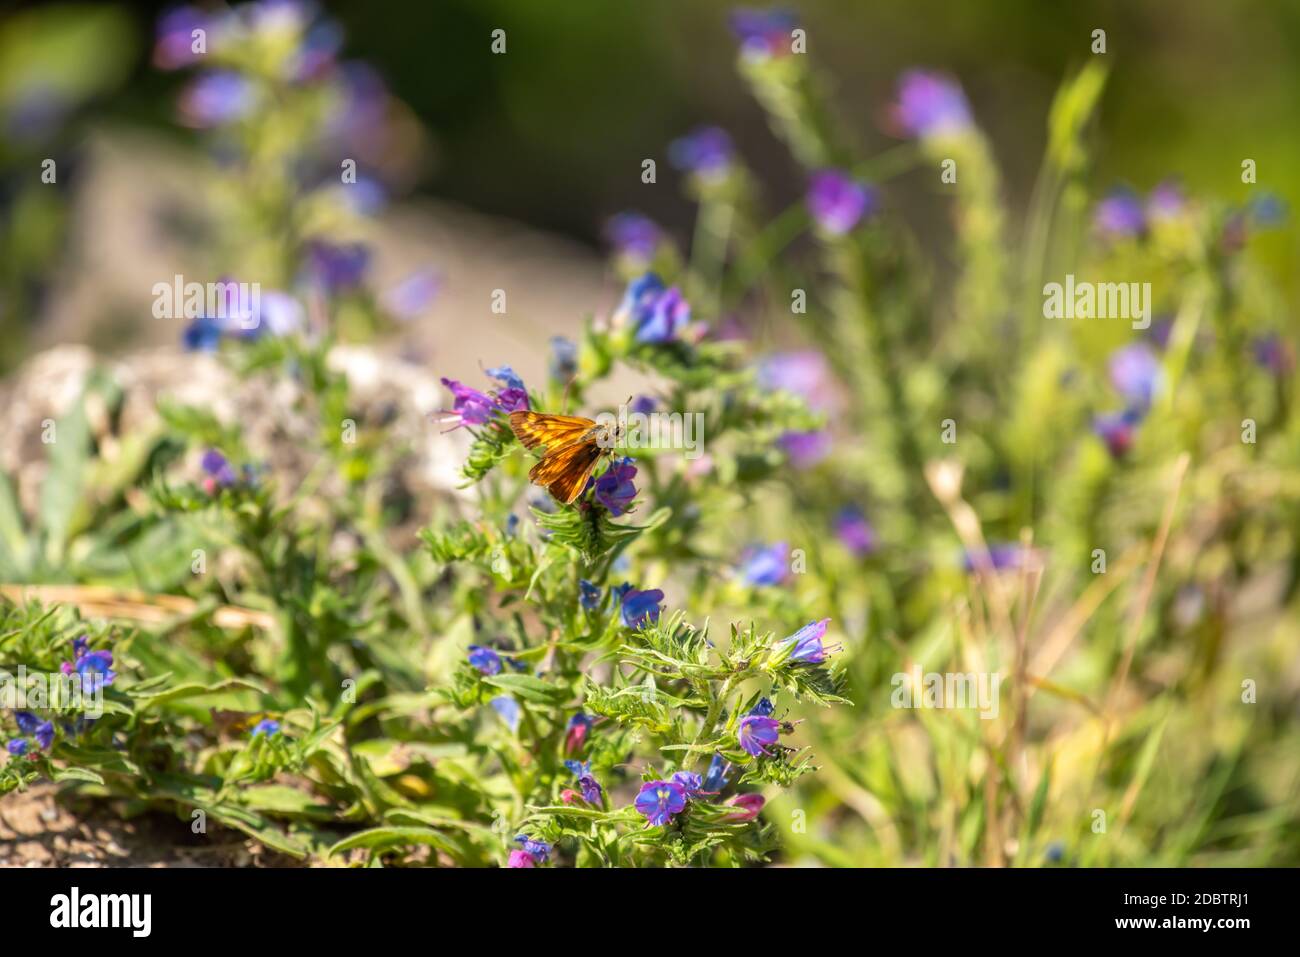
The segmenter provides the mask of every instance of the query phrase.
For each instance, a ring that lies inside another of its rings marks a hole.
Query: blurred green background
[[[725,23],[730,4],[697,0],[567,0],[558,4],[527,0],[372,0],[321,4],[347,31],[345,55],[370,61],[431,129],[437,146],[422,188],[436,195],[594,242],[605,217],[626,207],[649,207],[666,224],[684,230],[692,210],[665,175],[652,198],[637,178],[642,157],[665,159],[666,143],[696,124],[715,123],[729,129],[777,198],[794,198],[803,184],[734,70],[734,46]],[[1164,0],[1046,3],[1039,0],[885,0],[869,3],[799,0],[783,5],[797,11],[808,32],[809,52],[835,80],[834,98],[842,115],[867,149],[889,145],[879,114],[901,69],[918,64],[945,69],[959,77],[993,141],[1013,206],[1025,203],[1043,146],[1043,121],[1051,96],[1068,68],[1088,57],[1092,29],[1105,28],[1113,71],[1101,113],[1100,174],[1144,187],[1169,174],[1181,175],[1190,190],[1241,199],[1240,159],[1256,158],[1262,182],[1292,200],[1300,182],[1300,70],[1300,4],[1283,0]],[[98,104],[101,116],[169,127],[180,76],[157,72],[148,62],[154,19],[169,3],[126,5],[138,35],[125,88]],[[489,54],[490,31],[507,30],[508,54]],[[920,182],[905,197],[936,218]]]

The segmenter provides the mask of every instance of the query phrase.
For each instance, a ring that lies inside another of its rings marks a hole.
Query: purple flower
[[[1139,236],[1146,228],[1145,213],[1141,200],[1133,191],[1126,188],[1117,188],[1108,193],[1097,205],[1094,211],[1093,221],[1095,229],[1103,236],[1110,239],[1131,238]]]
[[[212,352],[217,350],[223,333],[222,324],[217,320],[201,316],[191,321],[186,327],[182,335],[182,343],[185,350],[192,352]]]
[[[739,822],[747,822],[756,818],[765,804],[765,799],[761,794],[736,794],[725,803],[736,808],[738,812],[728,816],[728,820]]]
[[[696,772],[678,771],[671,776],[671,781],[679,786],[688,798],[693,797],[701,792],[703,784],[701,776]]]
[[[509,867],[531,867],[538,863],[546,863],[552,850],[552,845],[546,842],[535,840],[525,835],[518,835],[514,840],[522,845],[522,850],[511,851]],[[516,855],[522,855],[528,862],[516,861]]]
[[[86,652],[78,658],[74,666],[83,683],[83,691],[88,687],[93,691],[112,684],[116,674],[111,668],[113,661],[112,652],[105,650]]]
[[[677,168],[707,179],[717,179],[726,176],[733,158],[733,145],[730,137],[722,128],[707,126],[695,130],[686,136],[671,142],[668,152],[670,162]]]
[[[502,695],[492,699],[489,703],[493,709],[512,731],[517,730],[521,719],[521,709],[519,703],[513,698],[508,695]]]
[[[789,461],[796,469],[803,470],[811,467],[824,460],[831,453],[832,439],[828,430],[822,429],[813,431],[799,432],[791,431],[783,433],[779,436],[777,444],[786,455]]]
[[[281,291],[271,290],[262,294],[258,313],[255,322],[255,330],[276,337],[282,337],[300,332],[306,325],[305,310],[297,298]]]
[[[589,763],[570,760],[565,760],[565,765],[576,777],[584,799],[587,803],[598,806],[602,803],[603,789],[592,774]]]
[[[779,643],[777,647],[782,649],[791,648],[787,660],[817,664],[822,663],[828,655],[839,649],[839,646],[825,646],[823,642],[830,619],[828,618],[808,624],[791,636]]]
[[[25,734],[34,734],[40,723],[39,718],[31,712],[27,711],[15,711],[15,718],[19,731]]]
[[[1185,194],[1177,181],[1171,179],[1159,183],[1151,190],[1146,203],[1146,215],[1153,222],[1173,220],[1178,218],[1185,212],[1187,203]]]
[[[621,618],[624,625],[629,628],[638,629],[648,624],[656,624],[660,615],[660,603],[664,597],[663,591],[658,589],[644,590],[631,589],[622,596]]]
[[[732,11],[728,22],[733,33],[740,42],[742,55],[752,59],[761,59],[783,55],[792,52],[792,31],[797,27],[797,19],[793,13],[779,9],[758,10],[742,8]]]
[[[621,461],[615,462],[599,477],[594,482],[596,498],[607,508],[614,517],[621,516],[636,497],[637,491],[632,482],[637,473],[637,469],[630,457],[624,457]]]
[[[776,744],[779,738],[780,722],[770,717],[753,715],[749,715],[741,719],[737,736],[740,747],[752,756],[767,756],[769,748]]]
[[[223,125],[237,120],[248,114],[255,102],[256,90],[252,82],[242,75],[229,71],[216,71],[199,75],[182,93],[179,104],[180,119],[183,124],[195,128],[203,129]]]
[[[1283,376],[1290,372],[1294,364],[1294,357],[1289,343],[1276,333],[1271,333],[1255,339],[1252,345],[1254,360],[1260,367],[1277,376]]]
[[[1142,411],[1147,409],[1159,388],[1161,380],[1161,366],[1158,356],[1147,344],[1138,342],[1117,350],[1109,358],[1108,369],[1112,385],[1128,402],[1130,407]]]
[[[901,75],[898,86],[898,100],[893,111],[895,120],[907,135],[923,138],[963,134],[972,127],[972,119],[969,105],[959,83],[938,73],[921,70],[910,70]]]
[[[639,395],[634,399],[629,408],[629,412],[636,414],[648,415],[656,409],[656,402],[654,398],[644,395]]]
[[[1122,459],[1129,451],[1135,439],[1137,426],[1140,422],[1140,416],[1135,410],[1127,409],[1123,411],[1096,416],[1093,422],[1093,430],[1105,443],[1113,458]]]
[[[649,825],[654,826],[665,825],[686,807],[687,796],[681,785],[669,781],[657,780],[643,783],[634,801],[635,809],[646,818]]]
[[[774,711],[775,707],[772,701],[765,696],[760,698],[753,708],[747,714],[767,717],[771,715]]]
[[[526,392],[526,388],[522,379],[508,364],[486,370],[486,374],[499,382],[508,389],[513,389]]]
[[[582,608],[589,611],[595,610],[600,604],[602,589],[588,580],[579,579],[579,603]]]
[[[833,235],[842,235],[851,231],[863,217],[874,210],[876,199],[873,191],[841,170],[828,169],[816,173],[811,177],[806,199],[808,208],[813,218],[821,229]]]
[[[39,747],[43,750],[48,750],[52,745],[55,732],[54,724],[50,721],[46,721],[37,725],[34,731],[34,735],[37,741]]]
[[[507,868],[531,868],[535,867],[534,859],[529,854],[522,850],[512,850],[509,855]]]
[[[278,721],[268,718],[264,718],[255,725],[251,733],[251,737],[255,738],[260,735],[264,735],[268,738],[273,737],[280,733],[281,725]]]
[[[594,722],[592,717],[582,712],[578,712],[571,716],[567,723],[564,748],[566,753],[573,754],[581,751],[592,726]]]
[[[677,287],[665,288],[661,279],[653,273],[648,273],[629,283],[618,313],[633,324],[636,341],[646,343],[660,343],[673,340],[678,332],[690,321],[691,309]]]
[[[727,784],[731,765],[719,754],[715,752],[701,784],[701,793],[708,794],[718,794]]]
[[[821,352],[809,349],[769,354],[758,363],[756,371],[759,384],[770,390],[785,390],[801,397],[815,410],[824,411],[832,405],[834,397],[831,373],[827,360]]]
[[[847,505],[840,509],[834,521],[835,534],[842,544],[855,556],[862,557],[872,554],[878,548],[875,530],[860,509],[852,505]]]
[[[634,212],[624,212],[611,217],[606,224],[603,234],[617,255],[647,262],[653,258],[662,238],[662,232],[657,224],[644,215]]]
[[[751,546],[742,558],[742,563],[739,570],[742,578],[747,584],[761,587],[780,584],[787,578],[788,570],[789,546],[784,542],[778,542],[766,547]]]
[[[490,420],[496,409],[496,403],[489,395],[464,385],[457,380],[445,378],[440,381],[453,395],[453,409],[443,411],[458,420],[456,427],[486,424]]]
[[[415,271],[385,292],[380,300],[384,309],[399,320],[412,320],[424,313],[435,299],[442,285],[440,274],[428,268]]]
[[[501,657],[491,648],[476,644],[468,647],[468,663],[484,675],[497,675],[502,669]]]
[[[153,65],[159,69],[171,70],[197,62],[204,54],[194,52],[194,30],[201,29],[210,32],[210,22],[207,14],[193,7],[181,6],[165,11],[159,18],[156,30],[156,41],[153,53]]]
[[[998,571],[1016,570],[1024,564],[1025,550],[1019,543],[994,543],[987,546],[988,558],[993,570]],[[963,550],[963,567],[965,571],[971,572],[978,568],[980,560],[976,554]]]
[[[573,341],[561,336],[554,336],[550,339],[551,353],[548,370],[551,378],[560,382],[567,382],[576,376],[578,369],[578,350],[576,345]]]
[[[307,244],[307,270],[312,279],[331,294],[354,288],[361,284],[368,269],[371,255],[370,250],[364,243],[337,243],[316,239]]]
[[[209,492],[219,488],[230,487],[237,483],[238,477],[230,462],[219,450],[210,448],[205,451],[200,462],[201,469],[207,474],[208,478],[204,485],[210,485]]]
[[[29,742],[22,738],[13,738],[7,744],[7,750],[9,754],[19,758],[28,752]]]

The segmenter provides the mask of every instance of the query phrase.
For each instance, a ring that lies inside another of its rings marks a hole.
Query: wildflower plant
[[[112,469],[100,469],[88,408],[115,406],[114,383],[98,374],[62,422],[42,513],[29,520],[0,481],[0,571],[18,590],[0,600],[0,665],[82,676],[103,696],[102,714],[46,705],[1,712],[0,793],[47,778],[88,793],[235,829],[282,855],[361,864],[487,866],[739,866],[776,859],[844,864],[1296,863],[1293,847],[1260,834],[1296,823],[1293,783],[1274,757],[1296,744],[1283,697],[1254,713],[1235,705],[1243,678],[1283,667],[1284,640],[1228,647],[1232,590],[1266,580],[1275,612],[1296,602],[1294,358],[1268,277],[1249,250],[1279,210],[1188,195],[1171,183],[1109,194],[1092,181],[1089,132],[1107,77],[1096,64],[1069,73],[1049,113],[1046,156],[1023,229],[1011,229],[993,152],[959,80],[930,67],[906,72],[882,112],[896,145],[862,156],[832,103],[792,13],[736,11],[736,66],[799,167],[806,189],[793,206],[773,211],[729,134],[707,126],[664,146],[699,217],[689,247],[637,210],[610,221],[611,269],[627,285],[617,304],[573,303],[575,333],[553,339],[547,376],[523,377],[505,354],[475,377],[430,370],[444,390],[426,425],[458,445],[459,494],[415,504],[394,493],[411,445],[383,415],[369,414],[339,360],[342,345],[388,329],[437,286],[421,277],[385,294],[371,288],[365,214],[403,178],[372,152],[374,188],[334,181],[340,160],[405,116],[369,71],[340,60],[337,30],[290,3],[164,17],[154,55],[160,68],[193,72],[179,115],[214,152],[208,251],[214,274],[257,277],[273,292],[250,327],[203,315],[182,336],[188,347],[215,352],[243,390],[287,390],[305,429],[289,438],[301,468],[278,469],[235,423],[202,406],[162,402],[157,425]],[[566,503],[529,481],[536,460],[510,418],[524,413],[598,416],[629,372],[647,384],[635,407],[701,415],[706,443],[699,457],[622,437]],[[1151,276],[1163,325],[1046,319],[1043,284],[1064,272]],[[904,173],[934,174],[952,210],[952,274],[943,281],[891,201],[891,182]],[[921,668],[1002,678],[1006,705],[985,713],[904,709],[890,691]],[[211,54],[199,61],[185,53],[192,17],[210,17]],[[81,590],[65,607],[39,587],[53,580]],[[1095,810],[1110,814],[1112,839],[1091,840]],[[110,601],[83,589],[104,583],[136,591]],[[212,556],[215,571],[194,571],[195,551]],[[732,317],[745,317],[745,336],[723,335]],[[1187,760],[1161,764],[1169,741]],[[1239,438],[1246,409],[1258,438]]]

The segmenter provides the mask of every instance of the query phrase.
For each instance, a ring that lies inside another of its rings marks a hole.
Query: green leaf
[[[509,691],[527,700],[545,704],[553,704],[563,700],[569,694],[566,690],[530,675],[520,674],[500,674],[483,678],[483,683]]]
[[[458,848],[441,833],[430,828],[407,826],[381,826],[356,833],[334,844],[328,851],[328,856],[333,856],[339,853],[357,848],[368,848],[374,850],[395,846],[413,844],[422,844],[431,846],[450,854],[458,854]]]

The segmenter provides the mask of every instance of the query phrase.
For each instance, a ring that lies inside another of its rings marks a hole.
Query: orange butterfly
[[[621,431],[618,427],[600,424],[584,417],[538,413],[519,409],[510,414],[510,425],[520,442],[529,449],[544,445],[542,457],[529,472],[530,481],[545,488],[560,502],[570,505],[581,493],[602,452],[613,451],[621,439]]]

